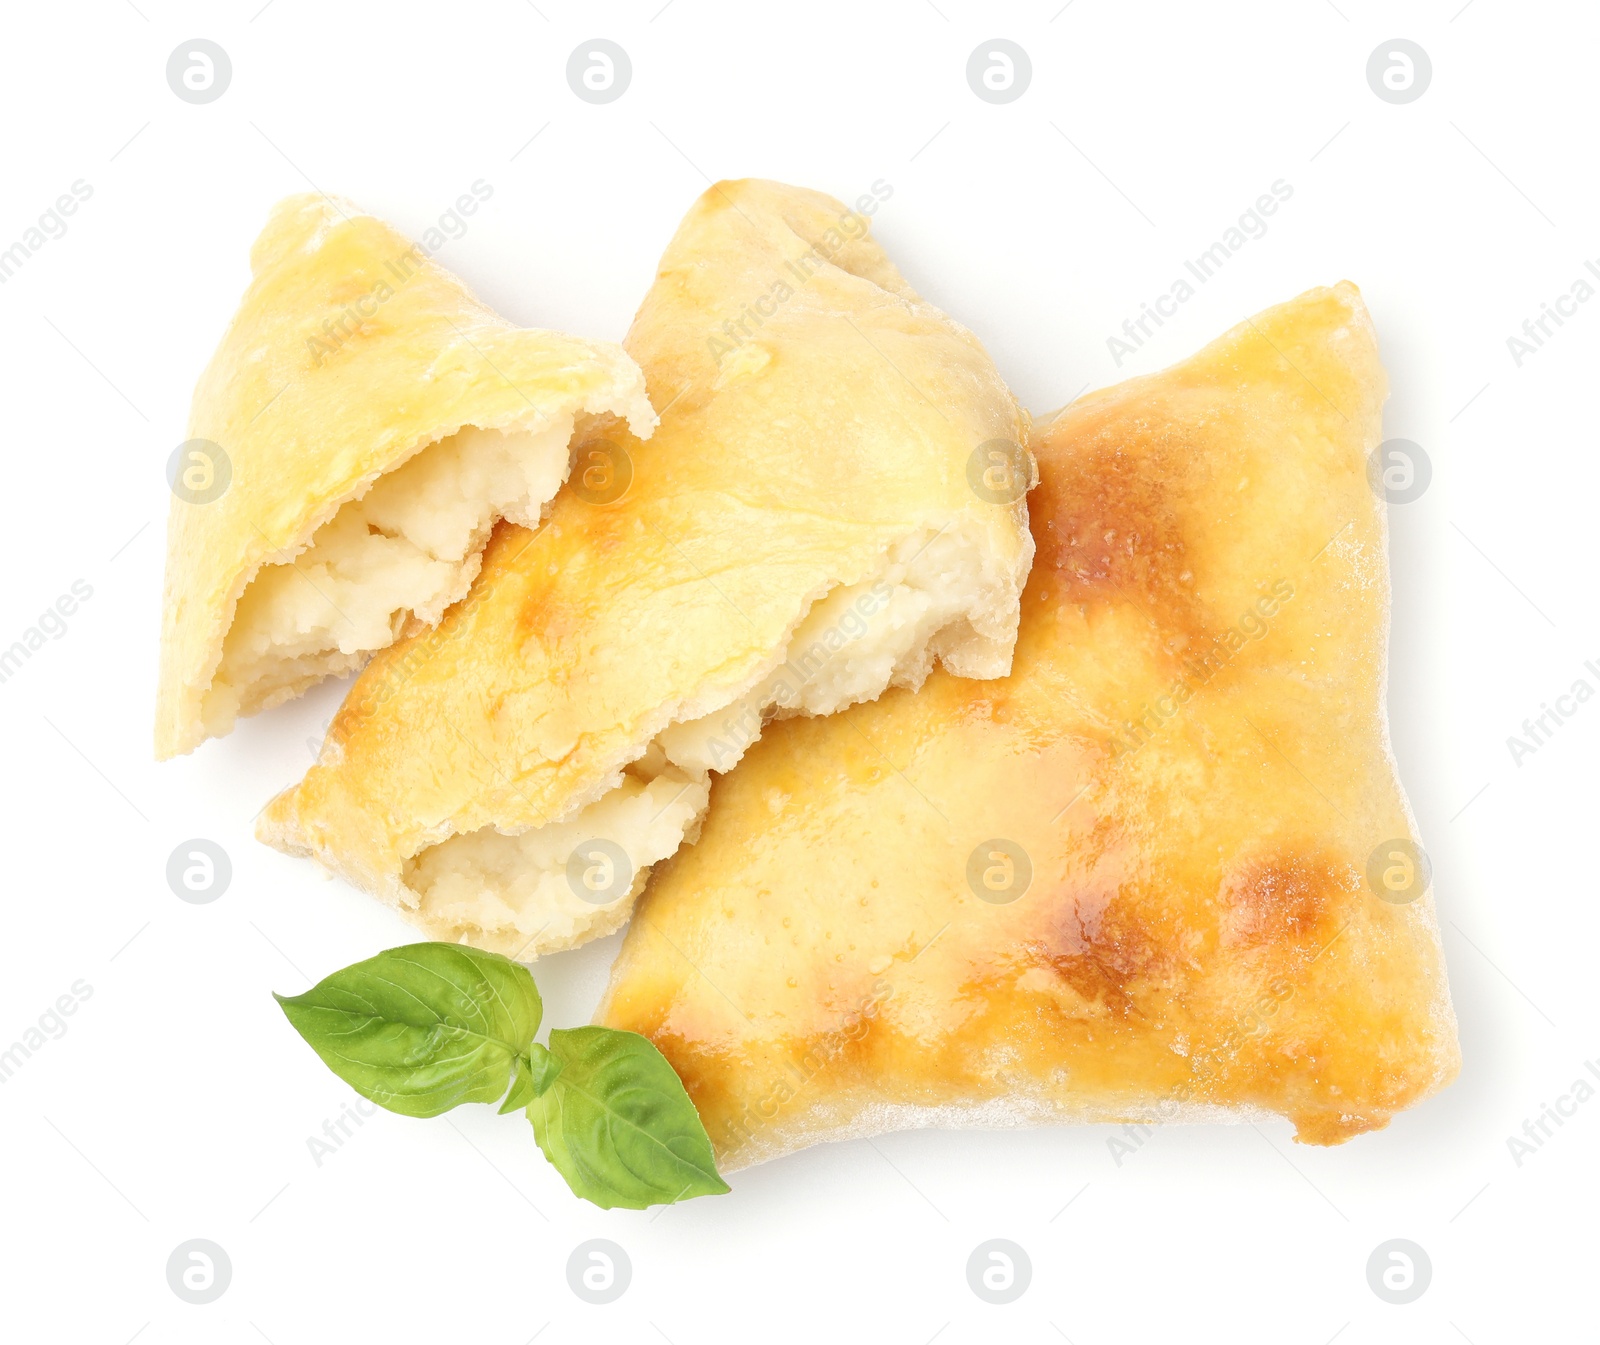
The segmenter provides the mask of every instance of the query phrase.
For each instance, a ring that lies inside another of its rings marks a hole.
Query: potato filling
[[[623,925],[652,864],[671,855],[702,816],[709,796],[709,777],[694,778],[668,766],[652,778],[630,769],[619,784],[571,820],[508,835],[490,827],[465,833],[424,851],[407,866],[406,883],[423,894],[429,916],[463,930],[489,928],[502,938],[596,938]]]
[[[297,556],[260,569],[243,592],[225,641],[221,663],[202,707],[208,734],[225,735],[237,719],[285,701],[323,677],[357,670],[370,654],[395,642],[411,620],[435,624],[448,606],[464,597],[479,569],[482,550],[498,518],[535,527],[542,503],[554,496],[567,470],[572,423],[569,418],[538,431],[498,431],[467,427],[424,448],[399,467],[378,479],[362,497],[346,502]]]

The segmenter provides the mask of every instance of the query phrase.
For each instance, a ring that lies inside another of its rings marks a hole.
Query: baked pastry
[[[1426,865],[1390,750],[1384,706],[1388,599],[1385,517],[1366,476],[1387,385],[1368,316],[1353,285],[1339,284],[1264,312],[1177,367],[1081,398],[1035,434],[1042,483],[1029,502],[1038,547],[1011,675],[983,683],[935,673],[917,696],[896,692],[833,718],[775,724],[734,773],[716,781],[703,835],[655,875],[627,933],[598,1022],[650,1036],[687,1084],[726,1171],[817,1142],[910,1127],[1289,1117],[1300,1141],[1330,1145],[1379,1126],[1453,1077],[1459,1052]]]
[[[618,345],[517,328],[484,306],[420,247],[351,204],[308,195],[281,201],[251,251],[253,280],[194,394],[188,440],[174,457],[156,732],[157,756],[170,757],[230,731],[237,719],[297,696],[323,677],[351,671],[406,630],[433,623],[467,592],[496,519],[533,525],[568,474],[574,423],[621,416],[642,436],[655,424],[640,372]]]
[[[871,238],[864,214],[817,193],[757,180],[716,185],[689,210],[624,343],[645,371],[662,423],[647,448],[613,431],[581,442],[574,479],[539,532],[502,525],[471,593],[435,629],[379,654],[353,686],[314,769],[265,809],[257,834],[280,849],[307,854],[396,906],[429,934],[526,959],[611,932],[625,922],[648,868],[695,834],[712,772],[730,768],[772,716],[828,714],[894,686],[917,687],[935,660],[964,677],[997,677],[1008,669],[1032,547],[1023,495],[1033,476],[1024,417],[976,338],[918,297]]]

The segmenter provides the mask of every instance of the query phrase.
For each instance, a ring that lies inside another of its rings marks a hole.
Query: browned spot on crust
[[[1326,915],[1343,889],[1337,870],[1329,860],[1302,855],[1253,860],[1225,874],[1219,891],[1221,939],[1226,946],[1247,949],[1301,945],[1318,937],[1324,927]]]
[[[1192,578],[1183,533],[1169,494],[1161,453],[1125,447],[1116,425],[1107,425],[1092,442],[1061,463],[1029,500],[1038,550],[1035,568],[1054,578],[1053,595],[1058,602],[1121,601],[1141,604],[1160,623],[1190,624]]]
[[[1124,1015],[1133,1008],[1137,983],[1147,979],[1164,960],[1162,940],[1152,931],[1133,901],[1114,887],[1086,887],[1059,898],[1054,904],[1045,936],[1036,946],[1037,960],[1053,969],[1078,995]]]

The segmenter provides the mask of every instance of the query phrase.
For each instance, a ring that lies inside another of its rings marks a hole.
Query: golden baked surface
[[[201,706],[218,668],[240,594],[262,565],[293,558],[344,503],[430,444],[468,425],[495,430],[538,430],[583,411],[629,416],[640,426],[652,423],[639,372],[618,346],[516,327],[484,306],[456,279],[395,230],[352,205],[305,194],[280,201],[251,250],[252,280],[194,395],[187,437],[221,446],[232,475],[220,497],[196,504],[175,494],[169,510],[167,567],[155,741],[160,758],[190,751],[205,738]]]
[[[1459,1055],[1431,895],[1379,900],[1367,877],[1405,897],[1405,858],[1391,842],[1417,839],[1388,746],[1384,704],[1388,600],[1385,519],[1365,477],[1387,384],[1357,290],[1341,283],[1260,314],[1178,367],[1082,398],[1034,437],[1042,483],[1029,499],[1037,550],[1012,674],[986,683],[935,673],[916,697],[896,691],[831,719],[777,724],[735,771],[717,781],[701,839],[656,873],[631,925],[598,1021],[648,1034],[686,1081],[726,1170],[818,1141],[911,1126],[1286,1115],[1304,1142],[1332,1144],[1379,1126],[1453,1077]]]
[[[406,862],[450,837],[491,827],[512,835],[566,820],[607,792],[668,724],[718,711],[774,672],[794,627],[823,592],[872,577],[893,545],[926,532],[968,537],[985,567],[983,609],[938,650],[944,663],[980,677],[1007,671],[1032,546],[1023,499],[999,504],[979,498],[968,480],[973,451],[992,440],[1026,444],[1026,421],[977,339],[912,292],[857,218],[827,196],[773,183],[746,180],[714,186],[692,208],[669,247],[624,346],[644,369],[661,424],[647,444],[613,431],[579,447],[572,479],[538,532],[501,525],[470,595],[435,630],[396,644],[370,662],[333,723],[321,761],[265,810],[259,835],[281,849],[315,855],[350,881],[391,901],[430,934],[525,957],[618,927],[628,910],[539,932],[486,900],[481,910],[437,915],[406,883]],[[632,479],[619,499],[607,499],[622,475]]]

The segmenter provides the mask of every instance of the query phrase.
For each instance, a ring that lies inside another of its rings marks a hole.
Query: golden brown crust
[[[944,663],[973,676],[996,676],[1007,669],[1032,548],[1023,499],[997,504],[976,495],[967,477],[974,449],[992,440],[1026,444],[1027,422],[976,338],[913,293],[856,218],[829,197],[779,184],[747,180],[716,185],[687,214],[624,345],[643,367],[662,423],[647,446],[611,433],[631,466],[632,484],[618,501],[595,505],[569,487],[540,531],[501,527],[468,599],[447,614],[437,631],[396,645],[369,664],[335,720],[320,763],[265,810],[259,834],[271,845],[317,857],[352,882],[393,902],[429,933],[527,956],[555,945],[434,919],[404,882],[406,861],[455,834],[491,827],[513,834],[567,819],[616,784],[624,770],[669,723],[714,712],[758,685],[778,664],[791,631],[823,592],[872,577],[895,543],[938,530],[971,536],[986,565],[983,610],[971,612],[974,627],[939,649]]]
[[[206,737],[200,709],[222,657],[223,643],[242,590],[264,563],[290,559],[339,508],[424,447],[463,428],[539,430],[582,412],[626,416],[646,434],[653,420],[640,373],[618,346],[516,327],[484,306],[458,281],[392,228],[349,204],[306,194],[280,201],[251,251],[253,280],[195,392],[187,436],[221,446],[232,476],[220,498],[195,504],[175,495],[170,507],[156,745],[159,758],[190,751]]]
[[[1416,835],[1389,751],[1383,701],[1388,602],[1384,515],[1366,481],[1366,455],[1378,443],[1385,382],[1369,320],[1354,287],[1342,283],[1258,315],[1178,367],[1082,398],[1035,435],[1042,483],[1029,502],[1038,550],[1011,676],[980,684],[935,673],[916,697],[897,692],[828,720],[781,723],[715,788],[701,840],[656,872],[629,931],[598,1021],[650,1035],[686,1081],[726,1168],[761,1160],[816,1141],[919,1125],[1289,1116],[1303,1141],[1330,1144],[1379,1126],[1453,1077],[1459,1056],[1431,894],[1400,904],[1373,895],[1368,861]],[[1024,854],[1032,880],[1019,897],[1003,898]]]

